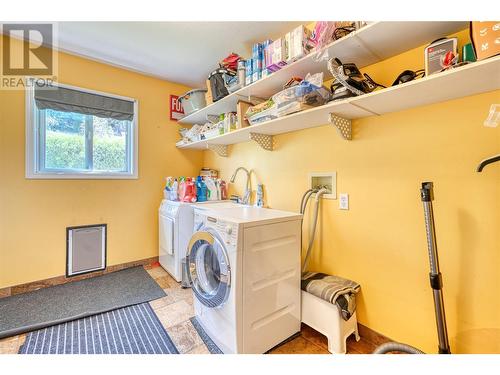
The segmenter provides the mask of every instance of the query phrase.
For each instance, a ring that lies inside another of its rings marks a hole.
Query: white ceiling
[[[298,25],[308,21],[300,22],[60,22],[58,29],[58,48],[63,51],[97,60],[192,87],[203,87],[208,74],[217,67],[217,63],[233,51],[244,57],[250,57],[252,44],[267,39],[274,39],[283,35]]]

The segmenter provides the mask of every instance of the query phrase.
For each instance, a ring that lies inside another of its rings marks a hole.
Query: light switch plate
[[[339,196],[339,209],[346,210],[350,209],[349,208],[349,197],[347,193],[340,193]]]

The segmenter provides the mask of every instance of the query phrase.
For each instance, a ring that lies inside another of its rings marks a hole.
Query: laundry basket
[[[180,97],[179,100],[183,107],[185,115],[188,115],[197,111],[205,107],[206,103],[205,94],[208,91],[205,89],[195,89],[190,91],[189,91]]]

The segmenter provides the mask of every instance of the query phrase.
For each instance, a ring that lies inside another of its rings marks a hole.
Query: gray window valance
[[[48,109],[67,112],[73,112],[120,120],[132,120],[134,115],[134,102],[116,98],[60,87],[51,89],[43,88],[35,88],[35,102],[39,110]]]

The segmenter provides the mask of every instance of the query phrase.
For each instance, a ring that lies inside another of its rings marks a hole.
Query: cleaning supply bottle
[[[182,201],[185,202],[192,203],[196,202],[196,189],[194,181],[190,178],[188,177],[185,182],[185,194]]]
[[[199,177],[198,175],[196,184],[197,192],[196,190],[197,200],[199,202],[203,202],[207,201],[207,186],[200,175]]]
[[[213,178],[208,177],[205,179],[205,183],[207,188],[207,200],[212,201],[218,200],[217,191],[217,189],[215,181]]]
[[[164,199],[170,200],[170,183],[171,177],[167,177],[165,187],[163,193],[164,191]]]
[[[172,184],[171,189],[170,196],[171,194],[171,200],[173,201],[177,201],[178,199],[178,183],[177,178],[175,178]]]
[[[225,181],[223,180],[222,179],[220,184],[221,194],[221,200],[227,200],[228,198],[227,185]]]
[[[264,207],[264,201],[263,197],[264,195],[263,188],[263,184],[258,184],[257,187],[256,197],[256,201],[255,206],[258,207]]]
[[[181,176],[179,179],[179,184],[178,197],[179,201],[185,202],[184,201],[184,200],[186,193],[186,183],[185,178]]]
[[[214,182],[216,183],[217,195],[217,200],[221,200],[222,199],[221,196],[221,179],[218,179]]]

